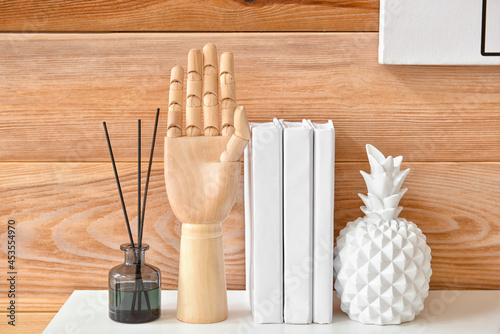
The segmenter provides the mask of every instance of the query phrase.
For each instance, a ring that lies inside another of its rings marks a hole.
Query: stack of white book
[[[247,281],[254,321],[258,323],[290,323],[294,324],[327,323],[332,322],[333,304],[333,236],[334,180],[334,130],[332,122],[317,124],[307,120],[295,123],[275,119],[272,123],[251,124],[252,138],[245,152],[245,190]]]

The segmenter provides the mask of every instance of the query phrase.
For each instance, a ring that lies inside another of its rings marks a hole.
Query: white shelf
[[[84,333],[96,334],[159,333],[213,334],[261,333],[266,334],[287,333],[343,333],[375,333],[379,334],[394,333],[423,333],[427,334],[458,333],[500,333],[500,291],[467,291],[455,290],[431,291],[425,302],[425,310],[413,321],[402,325],[384,326],[364,325],[350,320],[340,309],[339,300],[335,297],[333,323],[326,325],[292,325],[278,324],[256,325],[252,322],[247,293],[243,291],[228,291],[229,317],[226,321],[217,324],[203,325],[186,324],[175,319],[177,291],[162,291],[162,316],[154,322],[136,325],[122,324],[110,320],[108,316],[108,295],[106,290],[80,290],[73,293],[45,330],[43,334]]]

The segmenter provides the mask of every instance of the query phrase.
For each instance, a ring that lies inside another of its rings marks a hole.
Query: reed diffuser
[[[121,244],[120,249],[126,254],[124,263],[115,267],[110,270],[108,279],[109,293],[109,317],[115,321],[125,323],[140,323],[152,321],[160,317],[161,295],[161,275],[159,269],[145,262],[145,252],[149,249],[149,245],[142,243],[146,208],[147,195],[150,177],[160,110],[158,107],[156,115],[151,149],[143,199],[141,199],[141,120],[138,120],[138,195],[137,242],[134,241],[126,208],[106,123],[103,123],[112,164],[130,243]]]

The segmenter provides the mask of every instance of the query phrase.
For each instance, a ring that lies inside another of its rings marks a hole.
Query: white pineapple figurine
[[[351,319],[362,323],[379,325],[396,324],[413,320],[424,307],[424,300],[428,295],[431,273],[431,249],[426,243],[426,237],[415,223],[397,217],[403,208],[398,205],[408,188],[400,189],[410,170],[400,171],[402,156],[395,158],[391,156],[385,158],[383,154],[370,144],[366,146],[371,170],[371,175],[361,171],[368,189],[368,196],[359,194],[365,205],[360,208],[366,216],[349,223],[339,234],[335,250],[334,273],[336,277],[335,288],[341,301],[341,309],[348,314]]]

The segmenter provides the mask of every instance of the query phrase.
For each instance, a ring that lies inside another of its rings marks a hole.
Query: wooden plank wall
[[[378,33],[378,1],[224,1],[196,2],[188,0],[164,1],[29,1],[0,1],[0,220],[2,240],[0,271],[7,272],[5,225],[9,219],[16,219],[18,248],[18,299],[21,310],[32,312],[56,311],[74,289],[105,289],[108,270],[122,260],[118,245],[127,239],[101,123],[108,122],[126,198],[135,224],[135,121],[140,117],[145,125],[144,133],[151,133],[156,106],[167,110],[169,68],[177,64],[185,65],[189,48],[200,48],[207,42],[215,42],[221,51],[233,51],[236,61],[237,89],[240,104],[246,105],[251,121],[267,121],[277,116],[293,121],[306,117],[316,121],[334,120],[337,136],[335,233],[361,214],[358,193],[366,191],[358,169],[369,169],[363,145],[371,142],[387,154],[404,155],[404,167],[411,167],[402,216],[417,223],[427,236],[433,257],[432,288],[500,288],[500,92],[500,67],[381,66],[377,61]],[[164,290],[176,288],[180,228],[168,205],[162,174],[162,140],[158,142],[149,196],[145,237],[152,248],[148,255],[149,261],[162,269]],[[235,206],[224,227],[227,278],[229,289],[245,289],[244,210],[241,186]],[[165,136],[166,121],[164,112],[159,135]],[[0,290],[6,291],[6,280],[0,280]],[[2,294],[1,305],[8,300]],[[143,147],[149,147],[149,137]]]

